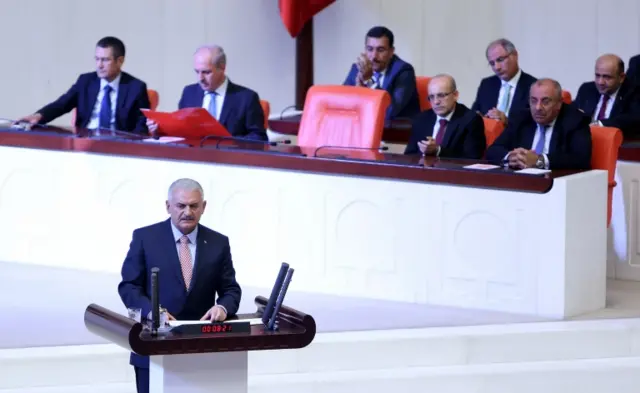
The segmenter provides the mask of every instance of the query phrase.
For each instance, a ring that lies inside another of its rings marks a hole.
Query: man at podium
[[[232,136],[266,141],[268,140],[264,124],[264,114],[260,103],[258,94],[254,91],[230,81],[225,74],[226,64],[226,55],[223,49],[218,45],[201,47],[194,53],[194,70],[197,76],[198,82],[185,87],[179,102],[179,109],[201,107],[207,109],[212,116],[221,123]],[[151,133],[158,131],[158,126],[153,120],[147,120],[147,125]]]
[[[170,186],[166,205],[170,218],[165,221],[134,230],[130,247],[122,267],[122,280],[118,287],[119,294],[126,307],[142,309],[141,315],[149,317],[151,310],[151,294],[150,281],[152,268],[159,267],[159,297],[161,306],[167,310],[169,319],[222,321],[237,312],[241,297],[241,289],[236,280],[228,238],[198,223],[206,207],[202,188],[198,182],[190,179],[178,179]],[[130,363],[135,369],[137,392],[144,393],[149,392],[149,358],[132,353]]]

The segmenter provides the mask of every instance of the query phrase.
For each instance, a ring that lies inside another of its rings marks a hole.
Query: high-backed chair
[[[380,147],[384,125],[385,113],[391,102],[391,97],[385,90],[351,86],[331,85],[315,85],[308,90],[298,133],[298,145],[306,147],[334,146],[364,148],[376,148]]]
[[[268,120],[270,113],[270,105],[269,101],[265,100],[260,100],[260,104],[262,108],[264,115],[264,126],[265,130],[268,129]]]
[[[416,85],[418,92],[420,107],[421,111],[425,111],[431,109],[431,105],[428,99],[428,85],[432,77],[418,76],[416,78]]]
[[[147,92],[150,103],[150,109],[155,111],[157,108],[159,104],[159,94],[156,90],[150,89],[148,89]],[[74,108],[71,113],[71,126],[75,128],[76,116],[76,109]]]
[[[483,117],[483,118],[487,148],[498,138],[504,129],[504,125],[501,121],[494,119]]]
[[[563,102],[567,104],[571,104],[572,102],[572,96],[570,92],[566,90],[562,90],[562,96]]]
[[[607,227],[609,226],[612,212],[612,198],[613,190],[616,185],[615,174],[619,148],[623,140],[623,135],[620,129],[612,127],[604,127],[591,125],[592,146],[592,156],[591,163],[592,169],[608,170],[608,192]]]

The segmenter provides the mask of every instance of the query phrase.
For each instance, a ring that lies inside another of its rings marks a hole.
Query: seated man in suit
[[[590,169],[591,163],[592,143],[588,117],[575,107],[562,102],[562,88],[557,81],[550,79],[540,79],[531,86],[530,93],[530,109],[526,109],[512,116],[506,129],[487,150],[487,159],[497,164],[504,164],[515,169],[531,168],[546,169]]]
[[[624,63],[620,57],[612,54],[604,54],[597,59],[595,67],[595,81],[582,84],[575,99],[572,104],[589,116],[594,124],[619,128],[627,138],[635,136],[640,134],[640,91],[636,86],[625,78]]]
[[[449,75],[441,74],[433,77],[430,81],[428,87],[428,98],[432,105],[432,109],[422,112],[413,118],[411,136],[404,154],[413,154],[432,155],[442,157],[481,159],[486,147],[486,141],[482,117],[464,105],[457,102],[459,96],[455,80]]]
[[[499,39],[490,43],[486,50],[486,57],[495,75],[482,80],[478,89],[474,104],[471,109],[479,112],[484,116],[507,123],[507,119],[510,115],[528,107],[529,97],[529,88],[536,78],[522,71],[519,66],[518,59],[518,53],[513,43],[506,39]]]
[[[225,74],[226,66],[226,54],[219,45],[199,47],[194,54],[194,69],[199,83],[189,85],[184,88],[178,105],[179,109],[193,107],[203,107],[227,129],[232,136],[266,141],[268,139],[264,125],[264,114],[260,103],[258,94],[254,91],[230,81]],[[155,122],[148,120],[147,125],[153,134],[158,130],[158,126]]]
[[[640,85],[640,54],[634,56],[630,58],[628,66],[627,74],[627,78],[631,82],[636,85]]]
[[[386,121],[398,118],[410,118],[420,112],[419,100],[417,91],[415,71],[412,65],[399,58],[394,52],[394,35],[387,27],[378,26],[370,29],[365,38],[365,53],[362,53],[352,66],[343,84],[351,86],[362,86],[377,89],[383,89],[389,92],[392,102],[386,113]]]
[[[153,266],[159,268],[161,306],[168,310],[170,320],[201,320],[222,321],[237,312],[241,297],[241,289],[236,280],[228,238],[198,223],[206,207],[201,185],[192,179],[179,179],[170,186],[166,206],[171,219],[134,230],[129,250],[122,267],[122,280],[117,289],[125,307],[141,308],[143,317],[151,314],[151,298],[150,277]],[[138,393],[149,393],[149,358],[131,353],[130,363],[134,366]]]
[[[127,73],[121,71],[125,58],[125,47],[122,41],[114,37],[105,37],[98,41],[95,52],[96,72],[82,74],[68,91],[53,102],[40,109],[35,113],[19,119],[33,125],[48,123],[76,108],[77,110],[75,126],[90,129],[113,129],[132,132],[147,133],[145,118],[141,112],[141,108],[150,109],[150,104],[145,83]]]

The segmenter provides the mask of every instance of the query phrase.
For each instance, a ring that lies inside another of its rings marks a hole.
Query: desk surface
[[[410,119],[398,119],[392,121],[385,125],[382,138],[385,142],[406,144],[409,140],[411,129],[411,123]],[[275,119],[269,120],[269,128],[274,131],[282,134],[291,135],[298,135],[299,126],[302,115],[297,114]]]
[[[285,169],[317,173],[348,175],[437,183],[524,192],[545,193],[551,189],[554,178],[574,174],[578,171],[557,171],[543,176],[519,174],[503,169],[484,171],[463,168],[470,164],[481,162],[476,160],[448,160],[435,158],[382,153],[377,151],[324,147],[317,149],[282,144],[232,140],[209,140],[203,147],[181,144],[166,144],[144,142],[145,136],[117,131],[103,131],[99,132],[83,129],[71,129],[52,127],[47,127],[28,131],[0,128],[0,146],[24,147],[28,148],[108,154],[145,158],[164,158],[195,162],[203,162],[264,168]]]

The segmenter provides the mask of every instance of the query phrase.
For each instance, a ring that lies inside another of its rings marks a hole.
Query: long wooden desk
[[[398,119],[387,123],[385,126],[382,139],[386,142],[391,143],[395,143],[406,144],[409,139],[411,131],[411,123],[410,119]],[[302,115],[296,114],[298,115],[291,115],[277,119],[271,119],[268,121],[269,127],[272,130],[279,133],[289,135],[297,135]]]
[[[34,131],[0,130],[0,220],[6,224],[0,228],[0,260],[118,273],[134,229],[167,218],[164,204],[168,185],[179,177],[192,177],[202,182],[208,204],[201,222],[229,236],[240,285],[265,287],[283,260],[296,267],[296,278],[290,288],[320,293],[508,311],[560,318],[604,307],[606,244],[606,175],[605,171],[559,172],[543,176],[517,174],[506,170],[477,171],[463,168],[471,161],[428,159],[345,149],[306,149],[295,146],[232,141],[213,141],[204,148],[144,142],[140,137],[125,133],[48,128]]]

